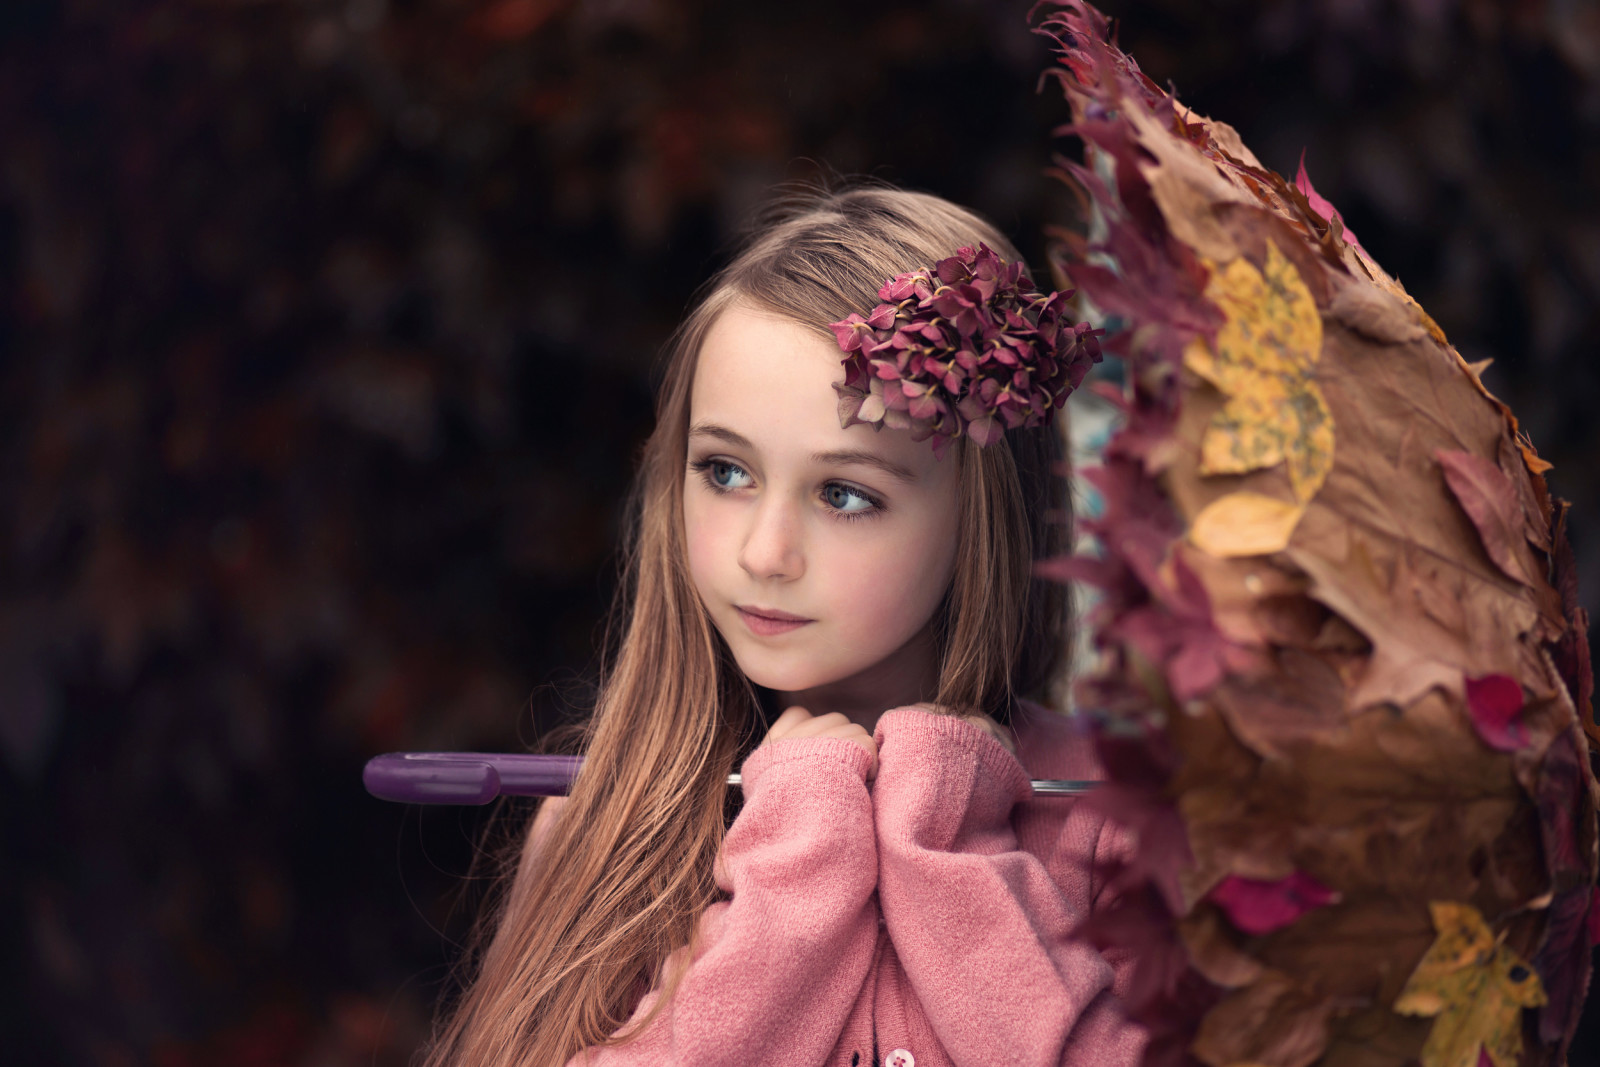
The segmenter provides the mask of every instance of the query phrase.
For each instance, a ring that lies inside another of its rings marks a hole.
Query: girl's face
[[[831,340],[789,320],[734,304],[714,321],[699,353],[691,400],[684,507],[689,564],[696,590],[744,673],[756,683],[789,694],[861,679],[902,666],[914,644],[926,648],[927,627],[952,577],[958,530],[958,462],[954,451],[936,461],[929,441],[912,442],[909,431],[840,425],[834,383],[843,381],[842,354]]]

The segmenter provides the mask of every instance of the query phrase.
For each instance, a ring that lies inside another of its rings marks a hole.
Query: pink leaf
[[[1365,250],[1361,245],[1355,234],[1345,225],[1342,217],[1334,206],[1313,188],[1304,164],[1304,149],[1303,149],[1295,182],[1296,188],[1306,196],[1313,209],[1319,213],[1324,220],[1330,222],[1337,217],[1343,229],[1343,237],[1345,241],[1365,254]]]
[[[1508,577],[1526,584],[1528,579],[1519,557],[1519,550],[1526,524],[1517,493],[1509,476],[1493,462],[1464,451],[1439,450],[1434,454],[1442,467],[1446,482],[1456,499],[1473,523],[1490,558]]]
[[[1226,914],[1235,927],[1248,934],[1259,935],[1270,933],[1292,923],[1309,911],[1339,901],[1339,895],[1304,872],[1296,871],[1285,878],[1275,881],[1265,881],[1230,875],[1214,888],[1209,896]]]
[[[1469,715],[1480,738],[1491,747],[1499,751],[1509,752],[1524,748],[1530,740],[1520,718],[1524,703],[1523,689],[1516,680],[1504,674],[1492,674],[1477,678],[1468,677],[1465,682],[1466,697]]]

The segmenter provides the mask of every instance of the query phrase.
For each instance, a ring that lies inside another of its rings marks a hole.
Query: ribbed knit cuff
[[[1027,772],[1020,762],[1002,743],[986,730],[956,715],[932,713],[914,705],[890,710],[879,717],[874,737],[880,748],[900,742],[939,762],[953,760],[963,763],[971,761],[980,781],[992,782],[999,792],[1013,794],[1017,802],[1031,797],[1031,783]]]
[[[864,784],[872,765],[872,758],[861,745],[838,738],[790,738],[764,743],[747,757],[741,769],[742,790],[747,800],[752,796],[755,783],[772,768],[780,765],[803,764],[815,769],[809,773],[827,774],[849,773]]]

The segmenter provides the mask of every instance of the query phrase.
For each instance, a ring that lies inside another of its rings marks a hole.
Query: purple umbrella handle
[[[583,760],[581,756],[451,752],[389,753],[370,759],[363,772],[363,781],[369,793],[382,799],[416,804],[486,804],[499,795],[534,796],[558,796],[567,794]]]
[[[525,796],[566,796],[584,758],[579,756],[454,752],[386,753],[368,761],[362,777],[368,792],[381,799],[414,804],[483,805],[500,795]],[[1033,780],[1034,796],[1076,796],[1087,792],[1099,783],[1091,781]],[[740,775],[729,775],[728,785],[740,785]]]

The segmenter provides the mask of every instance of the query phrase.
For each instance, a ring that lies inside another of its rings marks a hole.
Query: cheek
[[[849,628],[865,645],[897,647],[920,630],[937,608],[949,583],[955,557],[954,532],[947,537],[937,535],[915,539],[901,538],[854,559],[849,565],[833,569],[841,577],[834,592],[840,618],[847,620]]]
[[[712,564],[719,554],[714,543],[718,532],[711,509],[706,508],[703,501],[697,500],[691,486],[687,488],[683,507],[685,548],[691,578],[696,588],[704,594],[707,582],[713,577]]]
[[[728,502],[711,496],[698,486],[692,485],[686,487],[683,512],[685,555],[692,584],[703,599],[715,599],[712,595],[720,584],[726,585],[731,569],[737,569],[739,538],[736,508]]]

